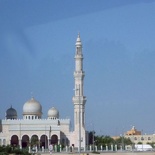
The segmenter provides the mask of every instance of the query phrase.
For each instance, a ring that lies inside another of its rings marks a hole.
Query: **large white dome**
[[[48,118],[53,119],[55,119],[59,118],[59,112],[56,108],[52,107],[52,108],[48,110]]]
[[[23,115],[32,115],[41,116],[42,114],[42,107],[40,103],[33,98],[35,97],[33,97],[25,103],[23,107]]]

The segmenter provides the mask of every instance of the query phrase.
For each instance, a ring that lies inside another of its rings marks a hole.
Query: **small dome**
[[[12,109],[12,105],[6,112],[6,119],[17,119],[17,112],[13,107]]]
[[[59,118],[59,112],[56,108],[52,107],[52,108],[48,110],[48,118],[53,119],[55,119]]]
[[[41,116],[42,114],[42,107],[40,103],[33,98],[32,98],[26,102],[23,107],[23,115],[32,115]]]

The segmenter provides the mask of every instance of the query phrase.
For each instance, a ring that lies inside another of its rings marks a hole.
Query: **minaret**
[[[83,141],[81,142],[82,146],[85,145],[85,108],[86,98],[83,93],[84,93],[83,86],[84,78],[85,74],[83,70],[83,58],[82,49],[82,45],[79,33],[78,35],[75,46],[76,46],[75,57],[75,69],[74,73],[75,85],[75,95],[73,96],[74,112],[74,130],[77,134],[78,137],[80,131],[81,137],[81,138]]]

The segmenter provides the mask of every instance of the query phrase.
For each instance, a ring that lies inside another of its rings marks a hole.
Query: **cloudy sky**
[[[86,128],[89,130],[95,130],[96,134],[109,135],[119,135],[128,130],[133,126],[147,134],[151,134],[155,132],[155,45],[155,0],[149,0],[84,0],[67,0],[63,1],[57,0],[0,0],[0,118],[4,119],[6,110],[11,106],[17,110],[19,118],[22,118],[22,109],[25,102],[33,96],[42,104],[43,110],[43,118],[47,118],[48,109],[54,106],[59,110],[60,118],[71,118],[73,127],[73,105],[72,101],[74,82],[73,74],[74,68],[75,42],[79,31],[83,45],[85,79],[84,80],[84,94],[87,98],[86,109]]]

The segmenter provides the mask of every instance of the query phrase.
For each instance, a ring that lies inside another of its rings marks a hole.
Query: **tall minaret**
[[[83,58],[82,49],[82,45],[79,33],[78,35],[75,46],[76,46],[75,59],[75,69],[74,73],[75,85],[75,95],[73,96],[74,112],[74,130],[78,136],[79,132],[81,132],[81,139],[84,141],[80,143],[84,145],[85,141],[85,108],[86,98],[83,93],[83,86],[84,78],[85,74],[83,70]]]

